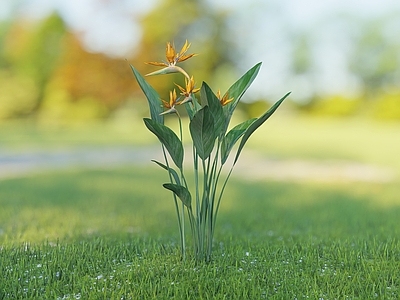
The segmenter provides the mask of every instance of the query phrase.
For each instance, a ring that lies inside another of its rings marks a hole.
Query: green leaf
[[[199,103],[198,103],[196,98],[194,94],[192,94],[193,100],[192,98],[192,102],[188,102],[184,104],[190,120],[192,120],[196,112],[201,109],[201,107]]]
[[[221,164],[224,165],[233,147],[239,139],[245,132],[249,125],[253,123],[257,118],[253,118],[239,124],[230,130],[227,134],[222,140],[221,151]]]
[[[234,100],[230,103],[226,105],[227,121],[229,122],[230,119],[235,109],[241,98],[256,77],[261,67],[261,61],[249,70],[238,80],[229,88],[227,92],[229,96],[229,98],[234,98]]]
[[[161,104],[160,98],[157,92],[149,85],[141,74],[131,65],[130,65],[134,75],[138,83],[146,97],[148,101],[150,111],[151,119],[157,122],[158,123],[163,124],[164,122],[164,116],[160,115],[163,111],[162,102]]]
[[[285,99],[289,96],[290,92],[289,92],[279,100],[265,113],[260,117],[253,122],[247,129],[244,134],[238,149],[234,162],[234,164],[236,163],[243,148],[247,141],[254,131],[260,127],[276,110]]]
[[[161,167],[169,172],[173,177],[175,181],[179,186],[180,184],[180,179],[178,174],[174,169],[167,166],[162,163],[155,160],[150,160],[155,163]]]
[[[176,184],[169,183],[165,183],[164,185],[163,183],[163,187],[175,193],[183,203],[183,204],[189,208],[191,208],[191,195],[187,188],[183,186]]]
[[[219,100],[208,85],[204,81],[200,91],[201,102],[203,106],[208,105],[209,108],[214,120],[214,132],[217,138],[225,134],[224,130],[225,128],[225,115],[221,104]]]
[[[148,118],[143,118],[144,122],[147,128],[157,136],[160,141],[166,148],[174,162],[179,169],[182,169],[183,160],[184,152],[182,144],[180,140],[174,132],[168,127],[153,120]]]
[[[203,160],[209,157],[214,147],[215,138],[216,138],[214,130],[214,120],[212,115],[208,106],[204,106],[195,114],[193,118],[190,122],[189,127],[193,142],[199,156]]]

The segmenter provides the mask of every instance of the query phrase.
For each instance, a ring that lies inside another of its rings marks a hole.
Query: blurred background
[[[49,148],[53,143],[87,145],[101,144],[126,145],[155,142],[142,124],[141,118],[148,115],[147,103],[131,72],[129,64],[133,65],[143,74],[158,69],[143,62],[165,60],[165,46],[168,41],[173,42],[179,50],[187,38],[192,45],[188,53],[199,53],[196,57],[182,64],[187,71],[195,77],[198,85],[204,80],[215,90],[219,89],[223,92],[245,72],[258,62],[264,62],[261,71],[241,103],[239,115],[243,117],[258,116],[289,90],[292,94],[279,111],[280,117],[273,117],[267,141],[262,133],[250,143],[253,147],[273,157],[309,159],[336,159],[395,166],[400,175],[400,164],[396,158],[400,150],[400,2],[396,0],[328,0],[324,1],[308,0],[297,1],[291,0],[147,0],[0,0],[0,146],[19,146],[27,148],[40,145]],[[167,99],[174,82],[183,85],[181,76],[148,77],[162,98]],[[50,131],[74,124],[84,124],[83,130]],[[109,127],[89,127],[93,123],[105,124]],[[289,174],[294,169],[289,164]],[[366,173],[363,168],[357,173]]]
[[[241,108],[247,115],[260,114],[264,106],[277,99],[288,91],[292,91],[291,104],[285,108],[304,113],[339,116],[364,115],[371,118],[400,120],[400,2],[395,0],[348,1],[344,0],[326,1],[305,0],[299,1],[232,0],[226,1],[192,0],[1,0],[0,8],[0,121],[27,118],[35,121],[56,123],[72,121],[101,120],[130,115],[122,112],[139,109],[144,99],[129,69],[129,62],[142,72],[154,71],[155,67],[147,66],[143,62],[164,60],[165,42],[172,41],[179,49],[187,38],[192,44],[190,51],[200,54],[184,66],[199,82],[206,81],[215,89],[225,90],[244,72],[261,60],[263,66],[257,79],[247,95]],[[162,97],[166,97],[175,79],[164,80],[149,78]]]
[[[375,208],[368,215],[369,203],[375,203],[379,209],[398,207],[400,200],[400,0],[41,0],[0,0],[0,207],[0,241],[53,240],[101,231],[154,232],[160,228],[176,228],[168,220],[175,221],[169,195],[160,185],[168,176],[150,159],[164,160],[157,139],[144,126],[142,118],[150,116],[147,101],[135,80],[129,64],[145,74],[159,69],[144,62],[165,60],[165,44],[172,41],[179,50],[187,39],[191,44],[189,52],[199,54],[181,65],[194,77],[198,87],[204,80],[216,91],[224,92],[244,73],[259,62],[263,63],[259,74],[243,98],[232,120],[233,125],[250,117],[258,117],[287,92],[292,92],[272,117],[252,136],[235,167],[224,207],[226,211],[237,210],[237,215],[228,215],[223,222],[230,231],[250,235],[249,224],[256,224],[264,233],[271,228],[280,237],[279,228],[287,228],[289,239],[297,241],[298,228],[307,234],[323,227],[321,237],[328,225],[335,233],[346,230],[351,234],[358,231],[373,237],[377,231],[383,237],[395,236],[398,208],[390,215],[383,215]],[[170,89],[184,84],[182,76],[170,75],[146,77],[163,99],[168,99]],[[178,128],[177,119],[169,115],[165,121],[174,129]],[[271,225],[265,226],[264,211],[273,216]],[[190,142],[189,133],[184,131],[184,142]]]

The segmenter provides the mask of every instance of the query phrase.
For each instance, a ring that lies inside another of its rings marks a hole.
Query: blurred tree
[[[400,44],[397,37],[400,35],[400,30],[399,26],[392,26],[397,23],[400,16],[394,13],[393,15],[366,21],[362,24],[362,29],[359,33],[359,36],[355,38],[355,46],[350,61],[350,69],[355,74],[363,81],[366,98],[370,99],[374,99],[381,90],[393,86],[398,86],[398,81],[400,78]]]
[[[28,97],[21,97],[21,92],[14,89],[8,89],[8,94],[4,96],[9,103],[13,103],[15,107],[12,105],[7,105],[9,112],[3,112],[3,116],[22,116],[31,114],[39,109],[45,86],[57,66],[62,50],[62,40],[66,32],[66,29],[62,20],[58,15],[52,14],[36,26],[32,23],[17,19],[11,26],[4,41],[4,60],[3,67],[7,69],[9,81],[16,81],[9,86],[22,86],[25,88],[33,86],[27,94]],[[19,109],[21,101],[25,103],[23,110]]]
[[[292,37],[292,45],[293,43],[291,56],[292,62],[291,61],[292,70],[295,75],[308,73],[311,72],[313,62],[312,59],[312,54],[310,38],[308,34],[304,32],[297,34]]]
[[[38,91],[37,86],[33,79],[30,77],[20,73],[16,73],[6,69],[2,69],[0,72],[0,119],[6,119],[13,118],[17,116],[20,117],[28,115],[34,110],[37,102]]]
[[[0,22],[0,68],[4,68],[7,66],[5,56],[5,41],[9,26],[9,23],[7,22]]]
[[[76,35],[71,34],[67,34],[64,40],[63,47],[64,51],[62,56],[61,61],[48,84],[44,97],[44,104],[41,116],[45,118],[55,119],[59,118],[70,119],[101,118],[105,117],[114,109],[131,96],[134,90],[131,71],[127,62],[121,59],[114,59],[99,53],[90,53],[84,50]]]
[[[291,80],[297,86],[295,95],[292,97],[296,103],[297,107],[304,109],[308,109],[312,105],[317,95],[317,90],[314,83],[316,78],[315,66],[315,62],[313,58],[311,38],[309,32],[304,31],[297,33],[291,33],[291,43],[292,43],[290,60],[291,72]]]

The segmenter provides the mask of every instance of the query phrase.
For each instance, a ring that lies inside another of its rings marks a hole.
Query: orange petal
[[[167,60],[169,63],[173,63],[175,59],[175,50],[173,46],[172,46],[170,42],[167,43],[166,52],[166,56]]]
[[[178,58],[177,62],[181,62],[186,60],[198,54],[191,54],[189,55],[183,55]]]
[[[189,44],[187,40],[186,40],[184,45],[182,47],[180,53],[179,51],[179,56],[183,55],[189,48],[191,44]]]
[[[158,66],[168,66],[168,64],[160,62],[146,62],[146,64]]]
[[[179,89],[182,93],[186,93],[186,90],[182,87],[179,85],[175,83],[175,84]]]

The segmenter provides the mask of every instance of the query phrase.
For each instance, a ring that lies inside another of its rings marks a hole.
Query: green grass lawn
[[[271,157],[286,159],[327,160],[347,160],[393,168],[400,178],[400,159],[398,159],[400,151],[400,122],[380,122],[365,118],[348,118],[340,119],[316,117],[312,117],[305,115],[289,115],[283,110],[279,110],[249,139],[248,146],[261,152]],[[0,148],[13,149],[17,151],[27,151],[38,148],[60,148],[82,146],[111,146],[121,145],[126,146],[147,145],[156,143],[157,139],[148,131],[140,118],[136,116],[129,119],[129,121],[85,124],[70,126],[35,125],[30,122],[13,122],[0,124]],[[174,128],[178,129],[178,124],[174,118],[168,117],[167,123]],[[187,143],[190,137],[187,129],[184,125],[184,138]],[[232,121],[232,126],[244,121],[238,117]]]
[[[400,162],[399,158],[400,148],[400,122],[381,122],[366,118],[336,118],[312,117],[305,115],[288,116],[283,113],[279,115],[279,111],[265,123],[249,141],[249,146],[259,150],[268,155],[280,158],[300,158],[310,160],[347,160],[393,168],[400,178]]]
[[[363,183],[333,184],[274,182],[244,182],[234,177],[230,182],[222,204],[216,231],[213,260],[210,264],[197,264],[190,259],[184,262],[180,261],[178,231],[171,195],[160,186],[167,178],[155,165],[149,168],[131,168],[103,170],[78,170],[39,175],[29,178],[0,180],[0,299],[272,299],[400,299],[400,223],[400,185],[396,183]]]

